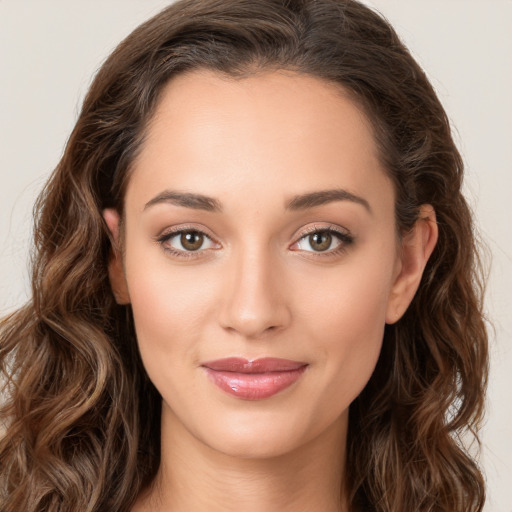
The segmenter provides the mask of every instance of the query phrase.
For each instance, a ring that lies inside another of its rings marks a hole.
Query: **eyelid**
[[[155,241],[161,245],[163,250],[179,258],[198,258],[213,250],[217,250],[222,247],[215,237],[210,234],[208,229],[191,224],[192,225],[180,225],[164,229],[160,234],[155,237]],[[295,235],[295,240],[289,249],[296,252],[308,253],[309,257],[325,257],[334,256],[346,250],[348,245],[353,244],[354,238],[348,229],[331,224],[321,225],[317,223],[302,230]],[[219,247],[213,248],[199,249],[195,251],[180,250],[164,244],[173,237],[187,232],[198,232]],[[339,245],[333,249],[322,251],[309,251],[302,249],[294,249],[291,247],[295,246],[304,239],[314,233],[324,233],[326,232],[332,234],[340,241]]]
[[[340,235],[342,237],[352,237],[351,233],[348,229],[329,223],[322,225],[318,223],[314,223],[313,225],[300,230],[295,234],[295,238],[296,242],[305,237],[315,233],[322,232],[329,232]]]
[[[197,232],[203,234],[209,238],[215,241],[215,237],[211,234],[207,228],[201,225],[189,224],[181,224],[174,226],[168,227],[162,230],[155,238],[157,240],[171,236],[177,234],[184,232]]]
[[[303,252],[314,257],[326,257],[336,255],[346,250],[348,245],[352,244],[354,242],[354,238],[348,229],[339,227],[339,226],[330,224],[324,225],[319,225],[318,223],[301,231],[296,235],[296,239],[293,243],[291,247],[295,246],[301,242],[302,240],[315,233],[330,233],[339,239],[340,243],[336,248],[324,251],[309,251],[302,249],[290,249],[299,252]]]
[[[195,232],[200,234],[209,239],[215,245],[220,246],[220,244],[215,237],[210,234],[206,228],[195,225],[180,225],[165,229],[155,237],[155,241],[162,246],[163,250],[177,257],[186,258],[190,258],[199,257],[212,250],[216,250],[220,247],[213,248],[199,249],[196,251],[189,251],[177,249],[164,244],[171,239],[183,233]]]

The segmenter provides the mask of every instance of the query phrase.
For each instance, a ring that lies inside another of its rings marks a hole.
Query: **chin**
[[[307,442],[302,436],[284,435],[280,432],[273,432],[271,426],[265,431],[254,430],[243,432],[238,431],[235,435],[226,435],[219,434],[212,436],[211,443],[209,439],[205,439],[205,442],[214,450],[232,458],[262,460],[280,457],[289,454]]]
[[[218,415],[224,420],[216,424],[210,424],[208,431],[198,432],[198,439],[210,448],[229,457],[244,459],[270,459],[290,455],[296,450],[305,447],[309,444],[321,443],[328,438],[343,436],[348,415],[344,415],[334,418],[318,418],[313,415],[299,415],[293,414],[293,407],[282,408],[278,411],[260,411],[252,414]]]

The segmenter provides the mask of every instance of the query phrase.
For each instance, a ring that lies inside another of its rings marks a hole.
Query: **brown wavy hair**
[[[129,511],[140,491],[153,480],[160,462],[160,397],[148,378],[139,357],[130,308],[116,304],[109,282],[107,266],[112,241],[101,211],[108,206],[121,210],[131,163],[143,144],[145,129],[165,84],[176,74],[193,69],[211,69],[237,79],[268,69],[287,69],[338,84],[365,110],[372,124],[383,164],[395,184],[397,231],[402,234],[414,225],[421,204],[434,205],[440,237],[412,304],[399,323],[386,326],[381,356],[368,385],[350,407],[346,483],[352,510],[384,512],[474,512],[483,510],[485,484],[477,463],[464,446],[469,436],[477,441],[487,375],[487,338],[482,312],[482,278],[471,214],[461,192],[463,163],[453,141],[447,116],[425,75],[388,23],[378,14],[355,0],[180,0],[139,27],[120,44],[96,74],[62,158],[36,203],[31,301],[1,322],[0,355],[4,400],[0,413],[3,432],[0,441],[0,509],[5,512]]]

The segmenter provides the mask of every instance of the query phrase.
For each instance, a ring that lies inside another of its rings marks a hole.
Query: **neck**
[[[348,510],[342,487],[344,467],[347,424],[347,417],[342,417],[327,431],[291,452],[270,457],[258,458],[248,458],[238,457],[217,451],[197,439],[169,414],[163,414],[161,465],[153,485],[143,493],[132,512],[155,512],[210,511],[278,512],[320,510],[324,512],[344,512]]]

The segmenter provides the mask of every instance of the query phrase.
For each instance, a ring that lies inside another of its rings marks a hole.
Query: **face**
[[[393,186],[380,165],[368,120],[342,90],[315,78],[282,72],[272,72],[235,81],[205,70],[179,75],[165,88],[126,190],[122,265],[118,256],[111,265],[112,284],[119,300],[132,304],[139,347],[146,370],[163,399],[163,423],[220,452],[254,458],[285,453],[346,426],[349,406],[369,380],[380,352],[385,322],[396,321],[412,296],[407,283],[410,264],[404,264],[404,252],[396,235]],[[116,233],[118,219],[114,211],[104,212],[110,228]]]

